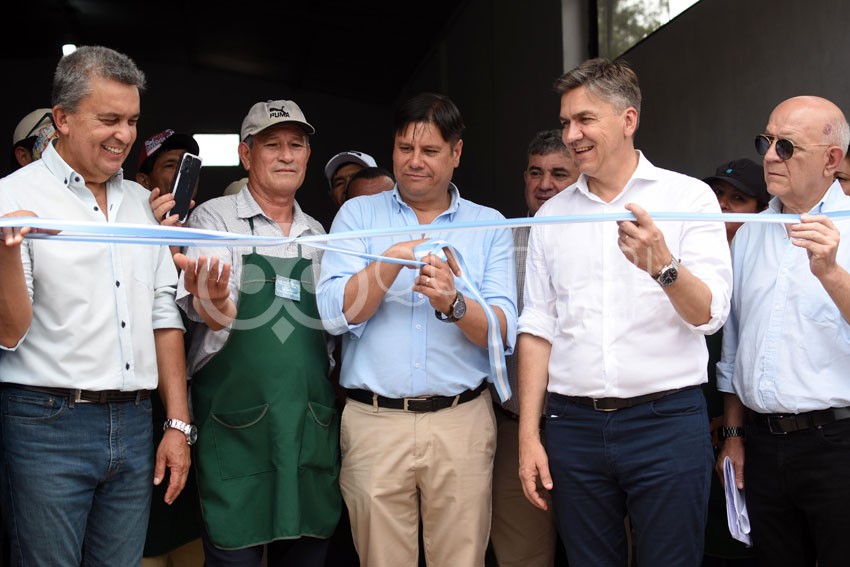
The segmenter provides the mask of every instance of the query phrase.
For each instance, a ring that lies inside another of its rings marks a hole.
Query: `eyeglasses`
[[[755,147],[759,155],[765,156],[775,141],[776,145],[776,155],[783,161],[787,161],[792,157],[796,149],[805,150],[805,147],[828,146],[831,144],[810,144],[806,146],[795,145],[793,142],[787,139],[765,134],[760,134],[755,137]]]

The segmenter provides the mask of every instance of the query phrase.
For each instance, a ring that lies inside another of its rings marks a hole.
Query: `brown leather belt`
[[[117,390],[103,390],[97,391],[52,387],[35,386],[10,383],[6,383],[5,386],[15,388],[48,394],[69,398],[75,402],[111,403],[128,402],[137,402],[150,398],[151,394],[150,390],[123,391]]]
[[[755,422],[767,427],[771,434],[786,434],[824,425],[850,418],[850,406],[842,408],[832,408],[795,414],[755,414],[754,418]]]
[[[358,389],[346,389],[347,396],[352,399],[361,403],[389,409],[400,409],[411,412],[431,412],[459,405],[477,398],[487,387],[486,382],[483,383],[473,390],[467,390],[455,396],[429,396],[405,398],[390,398],[381,396],[368,390]]]
[[[690,386],[688,387],[668,390],[627,398],[598,398],[575,396],[569,396],[551,392],[548,394],[551,396],[590,407],[598,411],[606,411],[606,412],[629,408],[648,402],[663,398],[672,394],[691,389],[697,386]]]

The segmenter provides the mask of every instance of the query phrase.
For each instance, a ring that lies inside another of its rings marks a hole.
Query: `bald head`
[[[787,212],[803,213],[809,211],[824,194],[832,183],[836,172],[850,143],[850,128],[841,110],[829,100],[814,96],[801,96],[788,99],[779,104],[771,113],[765,132],[770,143],[764,155],[764,170],[768,191],[772,194],[778,196]],[[782,145],[781,151],[777,153],[777,145]]]
[[[786,100],[779,104],[771,114],[769,124],[774,123],[795,124],[804,129],[811,137],[813,143],[823,143],[844,148],[845,152],[850,142],[850,128],[843,113],[838,106],[827,99],[815,96],[798,96]]]

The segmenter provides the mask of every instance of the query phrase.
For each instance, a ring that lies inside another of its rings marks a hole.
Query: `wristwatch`
[[[441,321],[450,323],[458,321],[465,315],[467,306],[464,297],[458,289],[457,294],[451,306],[448,314],[445,314],[435,309],[435,316]]]
[[[654,278],[662,288],[672,285],[676,280],[678,276],[678,271],[679,261],[674,256],[670,263],[662,268],[660,272]]]
[[[178,419],[170,418],[165,421],[163,427],[163,432],[170,428],[176,429],[182,432],[186,437],[188,445],[194,445],[197,440],[198,434],[196,425],[188,424]]]
[[[720,438],[724,440],[731,437],[745,437],[745,428],[741,426],[725,427],[721,427],[720,434]]]

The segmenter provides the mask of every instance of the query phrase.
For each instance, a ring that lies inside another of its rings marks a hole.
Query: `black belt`
[[[598,398],[575,396],[569,396],[556,393],[550,391],[549,395],[572,402],[591,407],[598,411],[614,411],[628,408],[659,399],[675,393],[694,388],[695,386],[668,390],[627,398]]]
[[[117,390],[103,390],[97,391],[52,387],[47,387],[26,385],[10,383],[5,383],[7,387],[16,388],[70,398],[69,399],[75,402],[79,402],[83,401],[87,402],[102,403],[137,402],[150,398],[151,394],[150,390],[123,391]]]
[[[467,390],[455,396],[436,396],[401,398],[387,398],[374,393],[368,390],[358,389],[346,389],[347,396],[356,401],[366,404],[389,409],[400,409],[412,412],[432,412],[462,404],[477,398],[487,387],[486,382],[484,382],[473,390]]]
[[[767,427],[771,434],[786,434],[815,427],[826,425],[841,420],[850,419],[850,406],[841,408],[832,408],[795,414],[755,414],[755,422]]]

